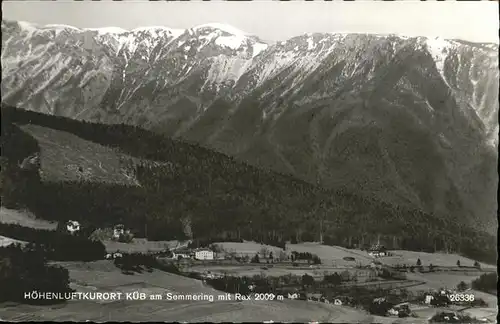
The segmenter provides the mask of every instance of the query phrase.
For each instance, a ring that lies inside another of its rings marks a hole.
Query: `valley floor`
[[[91,262],[52,262],[69,269],[72,289],[83,292],[143,292],[147,295],[162,294],[163,300],[128,301],[124,300],[103,302],[75,300],[56,306],[35,306],[7,303],[0,306],[0,319],[7,321],[164,321],[191,322],[243,322],[247,321],[306,322],[310,321],[344,323],[426,323],[439,309],[422,305],[411,305],[411,309],[417,314],[418,318],[405,318],[373,316],[362,310],[317,302],[285,299],[281,301],[235,301],[234,297],[230,300],[220,301],[217,296],[225,294],[205,285],[201,281],[156,270],[132,275],[124,275],[110,260]],[[321,271],[341,271],[348,268],[340,262],[345,255],[353,256],[362,263],[368,263],[371,259],[365,252],[335,247],[328,247],[315,244],[300,244],[290,246],[290,250],[306,251],[317,253],[326,261]],[[470,283],[475,277],[457,273],[440,272],[442,273],[407,273],[408,281],[418,283],[406,289],[414,291],[423,291],[445,287],[455,287],[461,280]],[[490,305],[486,308],[466,309],[470,315],[494,321],[498,312],[496,296],[476,291],[471,291],[478,298],[482,298]],[[294,268],[284,265],[277,265],[265,271],[254,265],[252,270],[246,266],[222,266],[224,271],[233,271],[239,275],[265,272],[267,276],[293,272]],[[214,301],[169,301],[164,298],[169,293],[177,295],[201,294],[214,296]],[[143,242],[139,240],[129,247],[145,249],[182,245],[175,242]],[[222,243],[227,248],[248,252],[261,247],[260,243]],[[220,265],[209,266],[198,265],[196,270],[203,271],[209,269],[216,270]],[[294,269],[306,273],[319,271],[314,269]],[[114,250],[118,247],[111,244],[109,251]],[[456,256],[450,256],[448,260],[454,260]],[[452,307],[444,310],[459,310]],[[443,259],[439,255],[434,258]]]
[[[223,293],[203,285],[201,281],[158,271],[133,275],[124,275],[109,261],[98,261],[89,263],[75,262],[58,263],[70,270],[71,286],[78,291],[127,292],[139,291],[149,294],[204,294],[216,296],[214,302],[206,301],[170,301],[166,300],[146,301],[115,301],[111,302],[71,301],[61,306],[37,306],[6,304],[0,308],[0,318],[6,321],[133,321],[178,321],[201,322],[206,321],[221,322],[262,321],[272,320],[278,322],[307,322],[311,321],[330,322],[371,323],[373,317],[361,311],[339,306],[328,305],[321,303],[289,300],[269,302],[253,301],[217,301],[217,296]]]

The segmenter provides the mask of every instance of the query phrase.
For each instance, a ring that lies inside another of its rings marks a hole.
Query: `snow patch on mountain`
[[[437,68],[440,73],[443,73],[443,69],[444,61],[446,57],[447,42],[438,38],[433,38],[435,39],[427,39],[426,43],[430,54],[431,54],[436,63]]]
[[[33,33],[35,33],[40,30],[37,26],[31,23],[23,21],[17,21],[18,25],[21,30],[21,31],[27,33],[26,38],[28,38],[32,37]]]
[[[206,80],[202,87],[202,91],[203,90],[216,84],[216,85],[224,83],[228,81],[233,81],[233,87],[239,79],[245,72],[251,62],[251,60],[238,57],[234,57],[228,58],[221,55],[214,58],[206,77]]]
[[[154,32],[158,35],[161,32],[168,34],[174,37],[178,37],[182,35],[185,31],[184,29],[176,29],[160,26],[151,26],[149,27],[142,27],[131,30],[131,32],[135,33],[142,32],[147,32],[151,33]]]
[[[23,21],[17,21],[18,24],[20,28],[26,30],[26,31],[33,30],[37,30],[38,28],[37,26],[29,22]]]
[[[104,27],[100,28],[86,28],[83,30],[94,31],[101,35],[106,34],[119,34],[128,33],[129,31],[119,27]]]
[[[308,46],[307,50],[308,48],[308,52],[309,51],[313,50],[316,46],[312,37],[309,37],[307,40]]]
[[[261,85],[264,81],[269,79],[278,74],[284,69],[292,64],[297,58],[295,53],[285,52],[280,52],[282,53],[277,53],[272,61],[267,63],[264,68],[261,72],[258,77],[257,85]]]
[[[437,70],[446,84],[450,87],[448,83],[444,74],[444,64],[450,49],[451,45],[448,41],[438,38],[429,38],[425,40],[425,43],[428,51],[432,56],[435,62]]]
[[[69,25],[59,24],[50,24],[40,27],[42,29],[68,29],[77,31],[81,31],[81,29]]]
[[[217,29],[236,36],[246,36],[249,34],[229,25],[218,23],[208,23],[191,28],[192,31],[196,31],[201,30],[206,28]]]
[[[269,45],[264,43],[257,43],[253,45],[253,51],[252,58],[256,57],[258,55],[262,52],[266,50],[267,49]]]
[[[245,37],[240,36],[236,36],[232,36],[222,37],[218,37],[215,41],[216,44],[220,46],[225,46],[235,50],[241,47],[241,45],[245,43]]]

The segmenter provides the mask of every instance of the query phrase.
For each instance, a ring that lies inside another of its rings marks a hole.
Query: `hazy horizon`
[[[37,25],[60,24],[83,28],[119,27],[128,30],[142,27],[159,26],[180,29],[185,29],[209,23],[218,23],[231,26],[267,41],[279,41],[307,33],[340,33],[393,34],[413,37],[417,36],[464,40],[475,42],[487,42],[498,43],[498,2],[366,2],[282,2],[270,1],[248,2],[165,2],[133,1],[113,2],[109,1],[91,2],[75,2],[3,1],[3,19],[29,22]]]

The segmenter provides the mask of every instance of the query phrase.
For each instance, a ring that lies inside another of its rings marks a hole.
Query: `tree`
[[[434,265],[431,263],[429,266],[429,272],[433,272],[434,270]]]
[[[224,251],[222,247],[220,245],[216,244],[211,244],[210,247],[211,250],[216,253],[222,253]]]
[[[460,259],[459,261],[458,259],[456,265],[459,267],[461,267]]]
[[[333,273],[335,274],[325,275],[324,280],[327,284],[328,283],[335,285],[340,285],[342,281],[341,277],[337,272]]]
[[[268,254],[268,249],[266,248],[268,247],[262,246],[260,250],[260,255],[264,258],[266,258]]]
[[[345,282],[350,281],[351,277],[351,275],[349,271],[347,270],[345,270],[340,273],[341,280]]]
[[[472,288],[485,292],[489,293],[496,294],[498,277],[497,273],[493,272],[491,273],[487,273],[483,274],[472,282]]]
[[[285,251],[281,250],[279,252],[279,260],[282,261],[286,260],[287,259],[287,255]]]
[[[421,266],[422,264],[421,260],[420,259],[419,257],[416,263],[417,266]]]
[[[272,250],[269,254],[269,259],[271,260],[275,259],[274,258]]]
[[[122,233],[119,235],[118,242],[124,243],[128,243],[132,242],[133,238],[133,235],[130,233]]]
[[[254,257],[251,259],[251,263],[260,263],[260,261],[258,253],[256,253]]]
[[[474,263],[474,267],[478,269],[481,269],[481,266],[478,261],[475,261]]]
[[[460,292],[462,292],[466,290],[467,290],[468,286],[464,281],[461,281],[457,286],[457,290]]]
[[[302,277],[302,285],[306,286],[310,286],[314,285],[315,282],[313,277],[307,274],[304,274]]]

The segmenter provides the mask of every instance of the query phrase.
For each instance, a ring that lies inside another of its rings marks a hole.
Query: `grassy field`
[[[127,174],[122,160],[128,160],[138,162],[139,160],[104,146],[88,141],[82,139],[70,133],[51,129],[35,125],[24,125],[20,127],[26,132],[33,136],[39,143],[41,151],[41,161],[42,179],[56,181],[85,179],[100,182],[109,182],[133,185],[137,185],[137,180],[133,177]]]
[[[79,321],[89,320],[98,321],[178,321],[201,322],[205,321],[220,322],[264,321],[269,320],[285,322],[308,322],[312,320],[323,322],[371,323],[373,317],[362,311],[319,303],[289,300],[272,302],[252,301],[237,302],[233,301],[177,301],[158,300],[154,301],[116,301],[107,303],[86,301],[71,301],[64,305],[49,307],[18,305],[1,305],[0,310],[0,318],[9,321],[47,320],[60,321],[66,320]],[[198,294],[202,293],[216,296],[222,293],[205,286],[199,281],[158,271],[133,275],[123,275],[110,261],[99,261],[88,263],[70,262],[57,264],[64,266],[69,270],[73,288],[79,291],[125,292],[138,291],[149,293]]]
[[[94,301],[71,301],[63,305],[49,307],[7,304],[0,305],[0,318],[7,321],[27,321],[31,320],[60,321],[131,321],[226,322],[263,321],[272,320],[276,322],[307,322],[311,321],[326,322],[361,323],[426,323],[427,319],[436,313],[437,309],[419,306],[412,307],[419,317],[403,319],[373,316],[363,311],[343,306],[337,306],[314,302],[285,300],[272,302],[252,301],[237,302],[233,300],[218,301],[217,296],[222,294],[200,281],[155,270],[151,273],[145,272],[141,274],[125,275],[120,272],[111,261],[98,261],[94,262],[59,262],[55,263],[69,269],[72,288],[78,291],[125,292],[139,291],[148,294],[160,294],[164,296],[168,293],[177,295],[201,294],[214,296],[215,301],[175,301],[161,300],[100,302]],[[447,273],[410,273],[407,279],[425,281],[424,285],[408,288],[412,290],[437,289],[444,286],[453,287],[461,281],[470,282],[474,277],[462,275],[451,275]],[[276,265],[268,270],[263,270],[253,265],[234,266],[200,265],[200,270],[236,272],[240,275],[248,271],[247,275],[265,273],[279,275],[288,273],[292,270],[312,274],[323,270],[291,269],[286,266]],[[323,258],[328,260],[326,253],[332,252],[330,260],[334,261],[345,256],[346,251],[342,248],[328,247],[311,244],[298,244],[286,248],[290,250],[323,254]],[[484,299],[491,307],[467,310],[472,316],[492,318],[497,312],[495,296],[474,291],[476,296]],[[147,242],[143,240],[137,240],[132,244],[124,244],[136,249],[140,246],[152,250],[155,246],[160,247],[177,244],[177,242]],[[248,243],[228,243],[231,248],[248,252],[252,249],[255,253],[261,249],[261,244]],[[334,269],[333,266],[322,266],[326,268]],[[353,254],[358,255],[356,250]]]
[[[140,239],[134,238],[131,243],[124,243],[108,240],[104,240],[103,243],[105,246],[107,252],[118,252],[116,251],[131,253],[136,252],[140,253],[155,252],[163,251],[167,248],[171,250],[177,247],[181,247],[187,245],[187,242],[180,242],[175,240],[169,241],[148,241],[144,239]]]
[[[423,274],[419,273],[408,273],[407,275],[408,279],[424,281],[423,285],[407,288],[411,291],[423,291],[436,290],[442,288],[454,289],[462,280],[469,285],[477,277],[447,272],[442,273],[427,273]],[[470,290],[465,293],[468,294],[473,294],[476,299],[479,298],[483,299],[488,305],[488,307],[482,308],[470,308],[464,311],[474,317],[481,318],[486,318],[494,322],[498,313],[498,300],[497,296],[479,291],[474,290]],[[430,310],[425,314],[431,314]],[[433,309],[432,316],[435,312],[435,309]]]
[[[234,242],[216,242],[214,243],[223,249],[227,252],[233,252],[241,254],[248,254],[251,256],[255,254],[260,252],[262,248],[266,248],[268,252],[273,252],[273,255],[278,256],[283,249],[273,246],[258,243],[250,241],[246,241],[242,243]]]
[[[215,274],[226,274],[232,276],[249,276],[259,275],[263,274],[270,277],[273,276],[282,276],[290,274],[295,275],[301,276],[305,274],[308,274],[312,276],[318,275],[322,276],[324,272],[311,269],[298,269],[291,267],[281,267],[275,266],[266,270],[262,269],[267,264],[262,264],[261,266],[251,265],[208,265],[196,265],[188,268],[190,271],[194,271],[199,272],[209,271]]]
[[[378,259],[383,263],[389,265],[403,264],[410,265],[415,265],[418,259],[420,258],[422,265],[427,266],[431,263],[436,266],[441,266],[452,267],[456,266],[458,259],[462,266],[473,266],[475,261],[471,259],[455,254],[435,253],[417,252],[413,251],[397,250],[392,251],[395,255],[390,257],[383,257]],[[494,266],[483,263],[480,263],[483,268],[493,268]]]
[[[7,321],[27,321],[31,320],[60,321],[167,321],[190,322],[243,322],[247,321],[260,322],[270,320],[277,322],[307,322],[311,321],[343,323],[426,323],[428,318],[435,314],[438,309],[415,305],[411,307],[419,317],[402,319],[394,317],[382,317],[370,315],[363,311],[343,306],[335,306],[316,302],[296,301],[289,300],[269,302],[251,300],[242,302],[228,301],[217,301],[217,296],[221,293],[196,280],[159,271],[132,275],[124,275],[109,261],[85,262],[56,262],[70,271],[71,286],[78,291],[125,292],[139,291],[148,294],[161,294],[165,296],[168,292],[179,295],[196,294],[214,295],[215,301],[170,301],[166,300],[98,302],[92,301],[71,301],[63,305],[43,307],[37,306],[6,304],[0,306],[0,318]],[[490,318],[496,313],[494,308],[466,310],[473,316]],[[432,280],[427,278],[430,286],[441,283],[444,278],[437,277]]]
[[[0,207],[0,222],[4,223],[17,224],[22,226],[34,228],[39,229],[49,230],[53,230],[57,228],[57,222],[52,222],[41,219],[37,219],[33,214],[27,211],[21,211]]]
[[[96,321],[151,321],[226,322],[263,321],[272,320],[278,322],[307,322],[311,321],[345,323],[425,323],[430,316],[434,315],[437,309],[419,306],[412,307],[419,317],[403,319],[373,316],[363,311],[342,306],[337,306],[314,302],[285,300],[272,302],[252,301],[237,302],[233,301],[217,301],[217,297],[220,293],[196,280],[158,271],[132,275],[124,275],[109,261],[98,261],[89,263],[77,262],[60,262],[56,263],[70,270],[71,286],[78,291],[127,292],[137,291],[149,294],[200,294],[213,295],[216,301],[170,301],[166,300],[144,301],[117,301],[111,302],[71,301],[64,305],[49,307],[18,305],[1,305],[0,310],[0,318],[9,321],[47,320],[60,321],[66,320],[73,321],[91,320]],[[486,308],[467,310],[471,315],[481,317],[491,317],[496,309]],[[429,285],[436,285],[437,277],[434,281],[429,279]]]
[[[375,259],[367,254],[367,253],[360,250],[352,250],[336,246],[332,246],[322,245],[318,243],[303,243],[301,244],[287,244],[286,248],[288,251],[309,252],[317,255],[321,259],[323,264],[328,265],[341,266],[354,266],[357,264],[368,265]],[[347,261],[343,259],[345,257],[353,257],[356,261]]]
[[[343,267],[349,267],[354,266],[357,264],[367,265],[374,259],[365,252],[358,250],[351,250],[334,246],[321,245],[318,243],[303,243],[301,244],[286,244],[286,251],[289,255],[291,251],[304,252],[309,252],[318,255],[324,265]],[[268,251],[272,251],[276,257],[283,250],[277,247],[247,241],[243,243],[231,242],[219,242],[215,243],[228,252],[242,253],[251,255],[260,252],[264,246]],[[345,261],[343,257],[354,257],[356,261]]]
[[[8,245],[16,243],[22,244],[26,244],[27,242],[22,241],[10,238],[4,236],[0,236],[0,247],[8,246]]]

